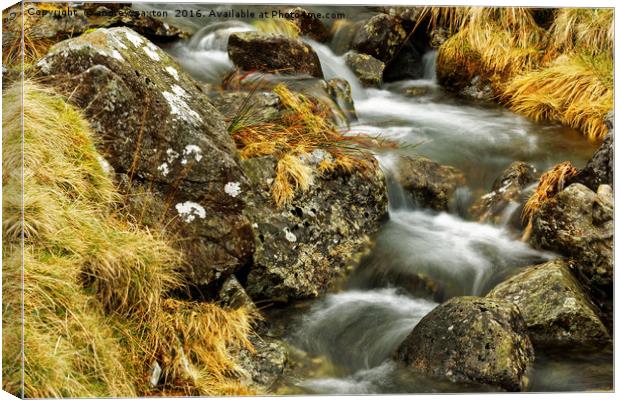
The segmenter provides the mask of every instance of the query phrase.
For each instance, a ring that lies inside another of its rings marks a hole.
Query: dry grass
[[[537,120],[548,120],[557,121],[580,130],[584,135],[592,139],[600,139],[606,135],[607,129],[603,121],[605,116],[613,108],[613,9],[558,9],[549,33],[535,23],[531,8],[510,8],[470,7],[458,8],[432,7],[425,10],[431,28],[437,26],[446,27],[456,33],[439,48],[438,63],[454,70],[464,71],[461,75],[470,80],[477,75],[490,82],[497,97],[515,111]]]
[[[573,177],[578,171],[568,160],[564,162],[556,165],[550,170],[546,172],[540,177],[538,186],[535,191],[525,204],[522,213],[522,220],[528,223],[522,239],[526,240],[529,238],[531,231],[531,218],[535,211],[547,200],[554,197],[558,193],[564,189],[565,184],[569,178]]]
[[[613,108],[613,83],[611,79],[613,72],[613,61],[605,55],[594,57],[581,55],[569,57],[564,56],[559,58],[547,67],[521,75],[513,79],[506,88],[504,94],[507,104],[510,108],[535,120],[554,120],[578,129],[590,139],[602,139],[606,134],[608,129],[604,122],[606,114]]]
[[[167,298],[167,293],[182,284],[176,268],[183,263],[182,255],[174,250],[163,233],[151,232],[133,224],[116,210],[120,199],[110,178],[101,166],[88,125],[79,113],[54,93],[27,82],[24,93],[24,200],[21,204],[21,163],[20,85],[14,86],[4,93],[3,146],[3,255],[4,326],[3,357],[7,360],[20,360],[21,325],[19,320],[21,260],[19,246],[22,227],[19,215],[23,204],[24,216],[25,393],[26,397],[94,397],[150,395],[169,393],[191,395],[246,394],[252,392],[238,383],[241,372],[234,362],[234,351],[251,346],[247,339],[251,329],[251,314],[246,310],[224,310],[212,304],[182,302]],[[20,394],[21,365],[4,363],[3,368],[3,389]],[[162,367],[164,379],[155,388],[148,385],[149,371],[155,361]]]
[[[552,41],[549,49],[560,54],[574,51],[583,52],[593,55],[605,53],[611,56],[613,51],[614,31],[614,9],[608,9],[564,8],[559,10],[551,27],[551,35]]]
[[[243,159],[268,155],[273,155],[278,161],[275,178],[272,188],[272,196],[277,206],[281,207],[289,202],[297,192],[307,190],[312,183],[315,174],[327,174],[338,170],[348,172],[355,170],[365,171],[373,165],[370,149],[389,146],[394,147],[393,143],[381,142],[374,138],[340,131],[330,119],[330,111],[327,107],[300,94],[291,92],[285,85],[278,85],[273,90],[279,97],[283,108],[282,112],[272,117],[261,120],[245,117],[244,115],[253,115],[251,97],[250,93],[248,103],[232,121],[229,129]],[[316,150],[322,151],[322,159],[314,169],[302,158]]]

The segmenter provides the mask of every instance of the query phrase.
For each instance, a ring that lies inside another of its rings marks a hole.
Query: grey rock
[[[534,247],[551,250],[568,257],[573,258],[576,262],[577,277],[583,282],[585,287],[596,300],[599,307],[599,300],[606,298],[611,299],[613,295],[613,199],[610,188],[602,184],[597,194],[582,184],[576,183],[569,186],[552,198],[544,202],[534,213],[532,217],[532,233],[530,242]]]
[[[249,338],[255,350],[254,352],[245,349],[241,350],[237,357],[237,362],[242,368],[242,377],[241,382],[246,385],[257,387],[264,390],[268,390],[280,377],[283,373],[288,361],[288,352],[285,346],[281,341],[271,338],[263,338],[256,336]]]
[[[420,156],[404,156],[399,159],[397,173],[395,177],[400,183],[413,202],[418,206],[429,208],[440,211],[448,211],[450,200],[457,187],[465,185],[465,177],[463,173],[454,167],[441,165],[427,158]]]
[[[390,62],[405,42],[407,38],[407,33],[403,26],[400,18],[391,16],[386,14],[378,14],[371,18],[362,28],[357,31],[352,43],[352,48],[361,53],[368,54],[383,62]]]
[[[101,152],[121,178],[121,184],[128,195],[129,208],[140,224],[163,227],[185,239],[176,242],[190,261],[185,272],[186,278],[197,285],[206,284],[220,277],[233,273],[250,258],[253,250],[253,238],[248,220],[242,215],[243,205],[237,192],[248,190],[247,182],[240,167],[235,146],[227,131],[223,117],[209,102],[196,83],[163,51],[147,39],[126,27],[97,30],[55,45],[37,65],[41,76],[64,93],[82,110],[99,138]]]
[[[318,296],[323,292],[354,263],[354,256],[368,246],[368,236],[378,232],[381,220],[387,215],[387,199],[383,175],[378,167],[366,173],[357,172],[349,173],[338,172],[323,176],[316,174],[314,182],[306,192],[297,193],[291,203],[278,210],[271,197],[271,187],[275,174],[276,161],[270,156],[243,161],[242,166],[255,190],[246,197],[248,206],[244,213],[251,220],[256,241],[256,247],[246,289],[253,299],[264,299],[287,301]],[[314,169],[328,154],[319,149],[302,158]]]
[[[255,71],[286,74],[304,74],[316,77],[322,78],[323,74],[319,59],[312,47],[299,40],[280,35],[270,34],[263,34],[255,32],[233,33],[229,38],[228,45],[228,55],[235,65],[245,71]]]
[[[471,214],[478,218],[479,222],[491,222],[497,224],[510,222],[515,228],[522,228],[520,213],[527,198],[529,193],[526,189],[536,182],[536,170],[532,165],[519,161],[515,161],[509,165],[495,181],[492,187],[492,191],[482,197],[471,206]]]
[[[345,54],[345,61],[364,86],[374,87],[378,87],[381,85],[383,72],[385,68],[385,63],[367,54],[361,54],[354,51],[350,51]]]
[[[533,364],[534,354],[524,321],[515,305],[501,300],[466,296],[454,298],[434,309],[422,319],[396,351],[394,357],[397,361],[416,371],[433,377],[455,381],[480,383],[496,386],[509,391],[518,391],[526,389],[528,385],[528,373]]]
[[[512,302],[517,305],[527,325],[530,337],[535,347],[564,346],[573,348],[583,346],[607,345],[611,343],[610,337],[598,314],[598,311],[570,271],[568,263],[562,260],[554,260],[544,264],[528,267],[522,272],[501,283],[492,290],[487,296]]]

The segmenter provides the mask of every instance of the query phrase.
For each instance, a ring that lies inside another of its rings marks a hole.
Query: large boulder
[[[296,7],[287,11],[292,17],[291,21],[299,28],[300,34],[318,42],[324,42],[330,38],[330,32],[320,19],[314,14],[300,7]]]
[[[317,296],[328,288],[352,263],[352,257],[368,245],[368,236],[378,231],[381,221],[387,214],[386,188],[379,168],[367,173],[356,172],[348,173],[338,172],[322,176],[317,173],[313,183],[307,191],[297,193],[292,201],[281,209],[277,208],[271,197],[271,186],[275,176],[276,162],[271,156],[245,160],[242,165],[254,189],[252,193],[247,193],[245,214],[251,220],[256,240],[256,250],[248,273],[246,290],[252,298],[286,301]],[[307,165],[314,169],[320,161],[330,155],[320,150],[316,150],[304,158]]]
[[[503,224],[510,223],[517,228],[521,228],[521,219],[520,217],[523,204],[527,199],[527,193],[524,191],[536,181],[536,170],[532,165],[519,161],[515,161],[508,166],[494,182],[492,187],[492,191],[482,197],[471,206],[471,214],[478,218],[479,222],[491,222],[497,224],[501,223]]]
[[[93,128],[99,134],[100,150],[119,177],[128,195],[129,207],[140,224],[161,226],[184,239],[175,242],[186,252],[189,261],[186,273],[188,279],[198,285],[206,284],[223,275],[230,275],[250,259],[253,249],[253,239],[250,224],[242,213],[243,203],[238,196],[239,192],[248,190],[247,181],[240,167],[235,146],[227,131],[222,115],[208,102],[195,81],[185,74],[175,61],[154,44],[127,27],[97,30],[55,45],[38,64],[41,76],[67,94],[70,100],[82,109]]]
[[[614,132],[612,128],[607,135],[599,148],[583,169],[579,170],[577,174],[571,178],[571,182],[581,183],[594,191],[598,190],[599,185],[605,184],[613,187],[613,154]]]
[[[560,346],[575,347],[608,344],[612,341],[599,316],[597,308],[591,302],[579,283],[571,273],[567,262],[560,260],[554,260],[544,264],[528,267],[522,272],[501,283],[492,290],[487,296],[512,302],[517,305],[526,323],[530,337],[535,346]]]
[[[400,49],[407,39],[407,32],[404,27],[400,18],[384,14],[378,14],[368,20],[366,24],[357,31],[352,43],[353,49],[360,53],[368,54],[381,61],[386,63],[390,62]]]
[[[310,45],[306,44],[299,40],[281,35],[273,34],[264,34],[256,32],[233,33],[228,39],[228,55],[235,65],[245,71],[257,71],[270,73],[293,74],[304,74],[316,77],[322,78],[323,74],[318,56]]]
[[[344,58],[347,65],[354,73],[363,85],[371,87],[377,87],[381,86],[383,73],[385,67],[385,63],[367,54],[361,54],[354,51],[350,51],[345,54]]]
[[[576,183],[569,186],[552,198],[544,202],[532,215],[532,234],[529,241],[534,247],[551,250],[576,260],[578,276],[585,284],[587,288],[598,294],[594,297],[601,295],[611,299],[613,295],[613,198],[609,186],[601,185],[597,194],[584,185]]]
[[[467,296],[454,298],[434,309],[422,319],[396,351],[394,358],[411,369],[436,378],[448,379],[453,381],[481,383],[499,387],[509,391],[517,391],[526,389],[528,384],[528,371],[531,367],[534,359],[533,347],[528,336],[526,326],[517,307],[508,302],[494,299]]]
[[[391,177],[397,179],[410,199],[416,206],[430,208],[439,211],[448,211],[450,200],[456,189],[465,184],[465,177],[463,173],[454,167],[441,165],[427,158],[420,156],[404,156],[399,159],[395,176]]]

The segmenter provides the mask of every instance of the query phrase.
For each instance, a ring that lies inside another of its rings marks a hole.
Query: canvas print
[[[3,10],[2,24],[2,223],[2,390],[19,397],[143,397],[505,392],[613,392],[613,94],[614,8],[581,8],[289,5],[198,3],[88,2],[19,2]]]

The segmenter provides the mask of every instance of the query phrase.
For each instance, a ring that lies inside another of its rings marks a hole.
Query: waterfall
[[[432,81],[436,83],[436,66],[437,50],[432,50],[427,52],[423,56],[422,60],[423,66],[423,79]]]

